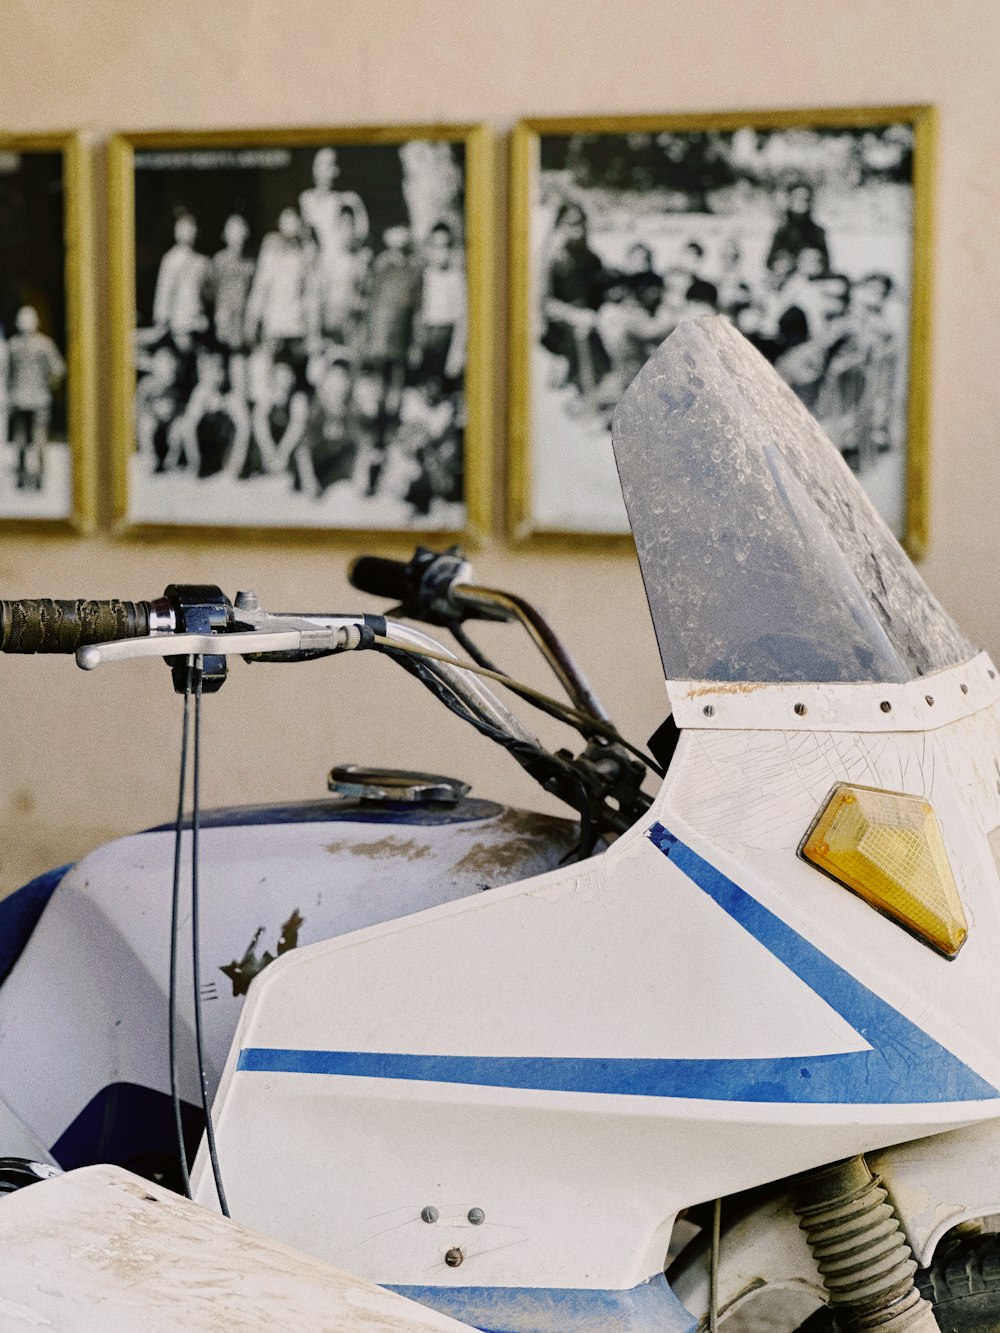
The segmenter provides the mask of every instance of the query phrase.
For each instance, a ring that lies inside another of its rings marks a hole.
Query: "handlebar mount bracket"
[[[217,585],[171,584],[163,594],[176,611],[179,631],[189,633],[203,633],[224,632],[232,622],[233,616],[232,604]],[[202,660],[202,693],[218,692],[226,678],[227,665],[225,656],[207,653]],[[171,669],[175,692],[184,694],[187,684],[187,657],[166,658]]]

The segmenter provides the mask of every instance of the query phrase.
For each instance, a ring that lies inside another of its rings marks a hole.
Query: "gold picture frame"
[[[606,426],[614,402],[630,378],[637,349],[651,350],[677,312],[735,311],[769,354],[807,391],[830,408],[847,393],[848,342],[818,360],[814,348],[834,346],[833,318],[846,318],[856,301],[873,367],[865,384],[869,429],[862,434],[860,412],[824,422],[911,557],[926,552],[931,242],[935,113],[930,105],[739,112],[704,115],[531,119],[513,129],[510,229],[510,307],[508,531],[514,541],[545,547],[577,546],[582,540],[610,549],[630,547]],[[784,320],[780,282],[795,228],[801,247],[792,269],[804,302],[823,290],[827,309]],[[757,255],[752,277],[728,274],[729,309],[721,300],[726,256]],[[756,285],[765,279],[779,293],[765,302]],[[788,201],[784,220],[769,206],[780,195]],[[690,250],[688,280],[683,280],[680,247]],[[698,250],[716,265],[698,272]],[[797,338],[809,346],[790,357]]]
[[[492,132],[485,124],[278,129],[119,134],[109,144],[113,349],[113,510],[119,534],[366,540],[389,546],[461,538],[473,546],[490,532],[492,509]],[[148,390],[137,394],[139,360]],[[168,245],[172,211],[176,212],[174,245]]]
[[[88,145],[71,131],[28,135],[0,134],[0,400],[0,531],[91,532],[95,518],[92,241],[91,181]]]

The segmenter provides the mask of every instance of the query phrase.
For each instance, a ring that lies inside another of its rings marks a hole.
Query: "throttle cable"
[[[191,1198],[191,1187],[184,1133],[178,1075],[177,1044],[177,989],[181,862],[187,763],[189,744],[190,705],[192,688],[193,660],[189,658],[183,700],[177,813],[175,827],[171,905],[168,999],[168,1031],[171,1101],[176,1132],[179,1166],[184,1196]]]
[[[201,1104],[204,1113],[206,1139],[220,1210],[228,1218],[230,1213],[222,1181],[208,1092],[208,1085],[203,1046],[202,1002],[200,982],[199,861],[200,805],[200,760],[202,685],[203,678],[202,659],[200,655],[196,658],[194,700],[194,736],[192,793],[191,932],[193,993],[197,1066]]]
[[[205,1121],[205,1133],[215,1186],[221,1212],[228,1218],[230,1213],[222,1181],[208,1094],[208,1082],[204,1055],[200,969],[199,839],[200,827],[200,770],[203,657],[188,656],[183,698],[180,765],[177,814],[175,832],[171,902],[171,928],[168,995],[168,1030],[171,1101],[177,1139],[179,1165],[184,1195],[192,1199],[190,1172],[185,1142],[178,1072],[177,1043],[178,1017],[178,944],[180,917],[182,838],[185,825],[184,814],[192,694],[194,699],[194,728],[192,766],[191,864],[191,943],[194,1028],[199,1094]]]
[[[619,744],[641,761],[650,771],[662,778],[665,774],[661,766],[622,736],[614,726],[569,706],[499,671],[427,649],[415,647],[383,635],[374,634],[374,645],[381,649],[440,662],[450,667],[469,671],[496,681],[538,708],[561,721],[566,722],[585,735],[595,735]]]

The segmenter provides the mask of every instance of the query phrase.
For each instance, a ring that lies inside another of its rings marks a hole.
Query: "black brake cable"
[[[571,859],[582,861],[591,856],[597,837],[597,831],[594,827],[589,794],[585,783],[579,774],[574,773],[580,803],[576,806],[581,818],[578,846],[574,849],[570,849],[560,861],[560,865],[568,863]]]
[[[202,1025],[202,1005],[200,977],[199,882],[200,779],[201,704],[202,700],[203,660],[200,655],[195,659],[194,676],[194,742],[193,749],[191,873],[191,935],[194,1018],[196,1053],[200,1098],[205,1120],[205,1134],[220,1210],[228,1218],[230,1213],[222,1181],[208,1092],[208,1083],[204,1055]]]
[[[385,654],[420,681],[455,715],[507,751],[538,781],[542,780],[537,767],[538,763],[557,765],[563,776],[574,788],[577,797],[574,801],[565,792],[555,793],[580,814],[580,835],[576,846],[570,849],[559,864],[563,864],[573,859],[584,859],[591,854],[596,838],[593,828],[589,796],[581,776],[567,764],[561,762],[542,747],[515,740],[506,731],[475,712],[452,689],[444,679],[437,675],[419,657],[388,649],[381,649]]]
[[[490,673],[492,678],[502,683],[513,693],[541,711],[572,727],[589,739],[596,734],[593,729],[576,719],[585,718],[589,723],[602,721],[589,712],[572,709],[546,695],[531,690],[512,678],[485,655],[459,623],[449,623],[450,633],[471,659],[481,670],[480,674]],[[638,751],[634,751],[646,766],[650,768],[649,759]],[[630,748],[623,738],[618,737],[619,742]],[[611,735],[605,735],[603,739],[612,740]]]
[[[456,641],[471,659],[482,668],[502,674],[496,664],[484,654],[475,642],[469,635],[461,624],[457,622],[449,623],[448,629]]]
[[[411,645],[384,635],[375,634],[373,647],[378,650],[424,658],[495,680],[540,710],[573,727],[584,735],[603,737],[622,746],[637,758],[652,772],[662,778],[666,771],[653,759],[622,736],[614,726],[579,710],[562,704],[557,700],[501,672],[439,652]]]
[[[190,703],[192,690],[193,660],[189,658],[183,700],[178,800],[175,830],[171,906],[168,1003],[168,1031],[171,1099],[177,1139],[178,1159],[183,1191],[186,1197],[191,1198],[191,1186],[184,1134],[179,1088],[177,1050],[177,989],[181,862],[187,763],[189,742]]]

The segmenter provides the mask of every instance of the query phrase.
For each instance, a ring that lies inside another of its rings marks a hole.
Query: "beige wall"
[[[220,126],[489,120],[502,135],[520,116],[933,102],[940,112],[933,327],[931,550],[924,576],[973,637],[995,652],[999,649],[996,515],[999,326],[994,314],[1000,273],[1000,123],[996,94],[1000,52],[1000,3],[984,0],[533,0],[3,0],[0,129],[16,132],[79,127],[97,142],[98,257],[104,277],[101,142],[109,131]],[[0,891],[116,832],[170,817],[177,718],[164,667],[111,668],[87,677],[65,661],[0,661]],[[507,761],[445,714],[387,663],[359,658],[281,670],[243,667],[210,706],[206,800],[216,802],[319,795],[329,763],[349,759],[435,768],[470,775],[481,793],[528,803],[534,790]],[[107,540],[28,539],[1,534],[0,596],[155,595],[170,580],[212,580],[230,591],[250,585],[274,608],[344,608],[358,602],[343,581],[348,550],[318,543],[308,547],[112,543]],[[662,686],[636,568],[626,557],[516,554],[498,543],[476,562],[484,579],[533,594],[553,615],[629,734],[644,739],[663,716]],[[504,205],[501,139],[498,214]]]

